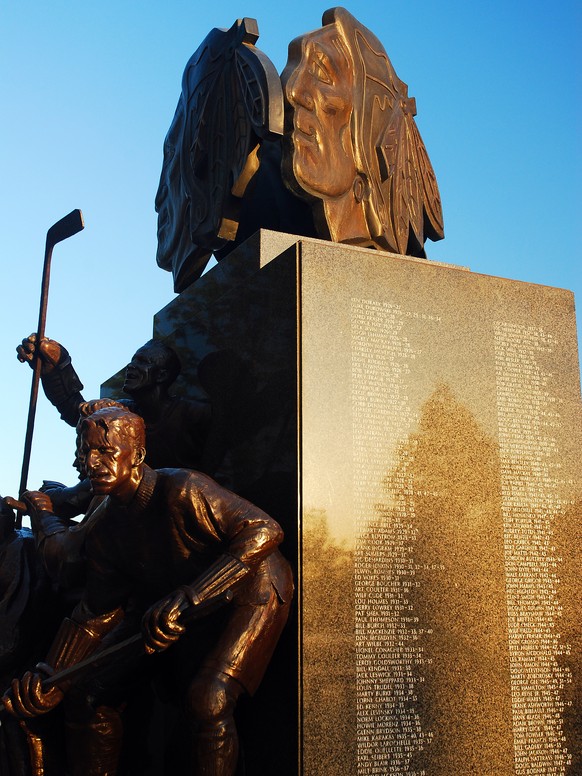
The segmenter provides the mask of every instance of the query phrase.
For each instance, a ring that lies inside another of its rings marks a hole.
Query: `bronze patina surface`
[[[174,117],[164,144],[164,160],[156,202],[158,217],[158,240],[157,261],[160,267],[173,272],[175,289],[180,291],[199,277],[213,252],[236,238],[240,216],[240,202],[259,164],[257,155],[260,141],[283,133],[283,106],[281,85],[273,63],[254,45],[259,36],[255,19],[245,19],[236,21],[229,31],[217,29],[211,31],[188,62],[183,74],[182,89]]]
[[[290,44],[288,62],[282,76],[286,100],[286,121],[283,170],[286,183],[300,196],[311,201],[319,236],[338,242],[345,242],[415,256],[424,256],[425,239],[439,240],[444,236],[441,202],[434,172],[413,117],[417,113],[415,100],[409,97],[407,85],[399,79],[383,47],[376,37],[344,8],[334,8],[323,15],[323,27],[297,38]]]
[[[112,776],[118,771],[123,739],[122,710],[137,691],[156,677],[180,699],[186,733],[181,746],[187,753],[183,768],[194,773],[234,774],[238,763],[238,739],[233,714],[239,696],[256,693],[286,621],[293,592],[291,570],[277,548],[284,536],[279,524],[259,509],[199,472],[182,469],[153,470],[145,464],[145,427],[143,419],[119,404],[88,411],[78,424],[77,455],[90,481],[96,503],[84,544],[86,578],[82,598],[59,628],[43,665],[13,683],[3,699],[5,709],[21,720],[32,720],[55,709],[64,697],[68,772]],[[113,644],[133,630],[139,632],[141,621],[143,653],[135,653],[71,683],[42,686],[40,670],[61,672],[96,651],[107,638]],[[61,530],[55,533],[56,519],[49,494],[29,491],[25,495],[39,549],[51,542],[64,561],[75,546],[76,529],[61,522]],[[181,614],[203,605],[209,608],[202,627],[187,628]],[[174,647],[165,662],[149,656],[164,652]]]
[[[323,15],[323,27],[299,37],[290,44],[287,64],[280,79],[269,59],[255,45],[259,33],[254,19],[238,20],[229,31],[213,29],[186,65],[180,99],[164,145],[164,160],[156,203],[158,215],[158,265],[173,273],[175,291],[180,292],[200,276],[212,253],[219,260],[261,227],[424,258],[425,239],[439,240],[444,236],[442,209],[435,174],[414,120],[416,104],[404,82],[399,79],[379,39],[343,8],[334,8]]]
[[[416,106],[377,37],[343,8],[334,8],[324,13],[321,27],[292,41],[282,77],[259,49],[256,21],[238,19],[229,30],[212,30],[186,65],[178,106],[164,146],[164,161],[157,197],[159,266],[172,272],[177,297],[154,317],[154,335],[102,389],[102,398],[85,403],[69,354],[60,343],[43,337],[44,323],[18,347],[19,359],[32,365],[49,399],[77,432],[75,463],[81,482],[71,489],[52,481],[0,505],[0,771],[8,776],[159,776],[186,773],[208,776],[329,776],[333,774],[425,776],[569,776],[582,768],[580,733],[579,525],[582,501],[580,388],[573,297],[564,290],[474,274],[465,268],[425,261],[425,240],[443,238],[443,217],[435,174],[414,120]],[[19,529],[12,509],[31,516],[32,529]],[[221,261],[204,274],[211,254]]]

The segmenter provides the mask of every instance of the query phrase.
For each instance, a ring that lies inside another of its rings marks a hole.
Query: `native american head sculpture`
[[[409,97],[407,85],[399,79],[382,45],[374,35],[343,8],[333,8],[323,15],[323,27],[299,37],[290,43],[288,62],[282,75],[286,104],[283,174],[286,183],[297,195],[310,201],[319,235],[334,241],[373,247],[402,254],[424,256],[424,239],[438,240],[444,236],[441,203],[435,175],[413,117],[416,113],[415,99]]]
[[[258,38],[258,29],[254,19],[237,20],[229,30],[213,29],[187,63],[182,80],[182,90],[173,120],[165,140],[163,165],[156,201],[158,216],[158,242],[157,261],[159,266],[173,272],[175,289],[180,291],[199,277],[213,252],[235,239],[238,225],[238,210],[247,186],[258,167],[257,151],[264,138],[280,137],[283,130],[283,99],[279,77],[272,63],[254,44]]]
[[[201,275],[212,253],[219,259],[260,227],[424,258],[424,240],[444,237],[441,203],[435,175],[414,120],[416,108],[405,83],[399,79],[380,41],[342,7],[325,12],[322,27],[295,39],[289,46],[289,59],[280,79],[269,59],[255,47],[259,29],[253,19],[238,20],[229,30],[213,29],[185,66],[179,103],[164,145],[164,161],[156,202],[158,217],[158,265],[173,272],[175,291],[181,291]]]

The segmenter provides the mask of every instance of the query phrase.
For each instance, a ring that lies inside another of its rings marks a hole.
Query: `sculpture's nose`
[[[286,88],[288,100],[294,105],[298,105],[310,111],[314,110],[314,100],[309,86],[307,77],[308,73],[306,65],[303,60],[293,73],[288,82]]]
[[[91,449],[87,454],[84,461],[87,471],[91,472],[98,469],[100,460],[97,451]]]

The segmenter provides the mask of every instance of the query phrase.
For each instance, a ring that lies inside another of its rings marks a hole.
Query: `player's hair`
[[[140,447],[145,448],[145,425],[142,418],[129,410],[122,405],[108,406],[94,412],[90,415],[81,419],[78,425],[78,433],[81,434],[90,424],[102,429],[107,440],[109,431],[114,430],[122,437],[131,439],[136,448]]]

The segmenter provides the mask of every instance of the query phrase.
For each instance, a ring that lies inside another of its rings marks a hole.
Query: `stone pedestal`
[[[209,395],[216,414],[207,457],[218,479],[269,511],[286,529],[285,551],[297,572],[296,610],[273,666],[245,719],[247,773],[265,776],[371,776],[377,774],[428,776],[572,774],[580,767],[580,626],[581,408],[573,297],[568,291],[479,275],[466,269],[261,231],[155,316],[154,334],[178,349],[186,368],[180,390],[192,396]]]

